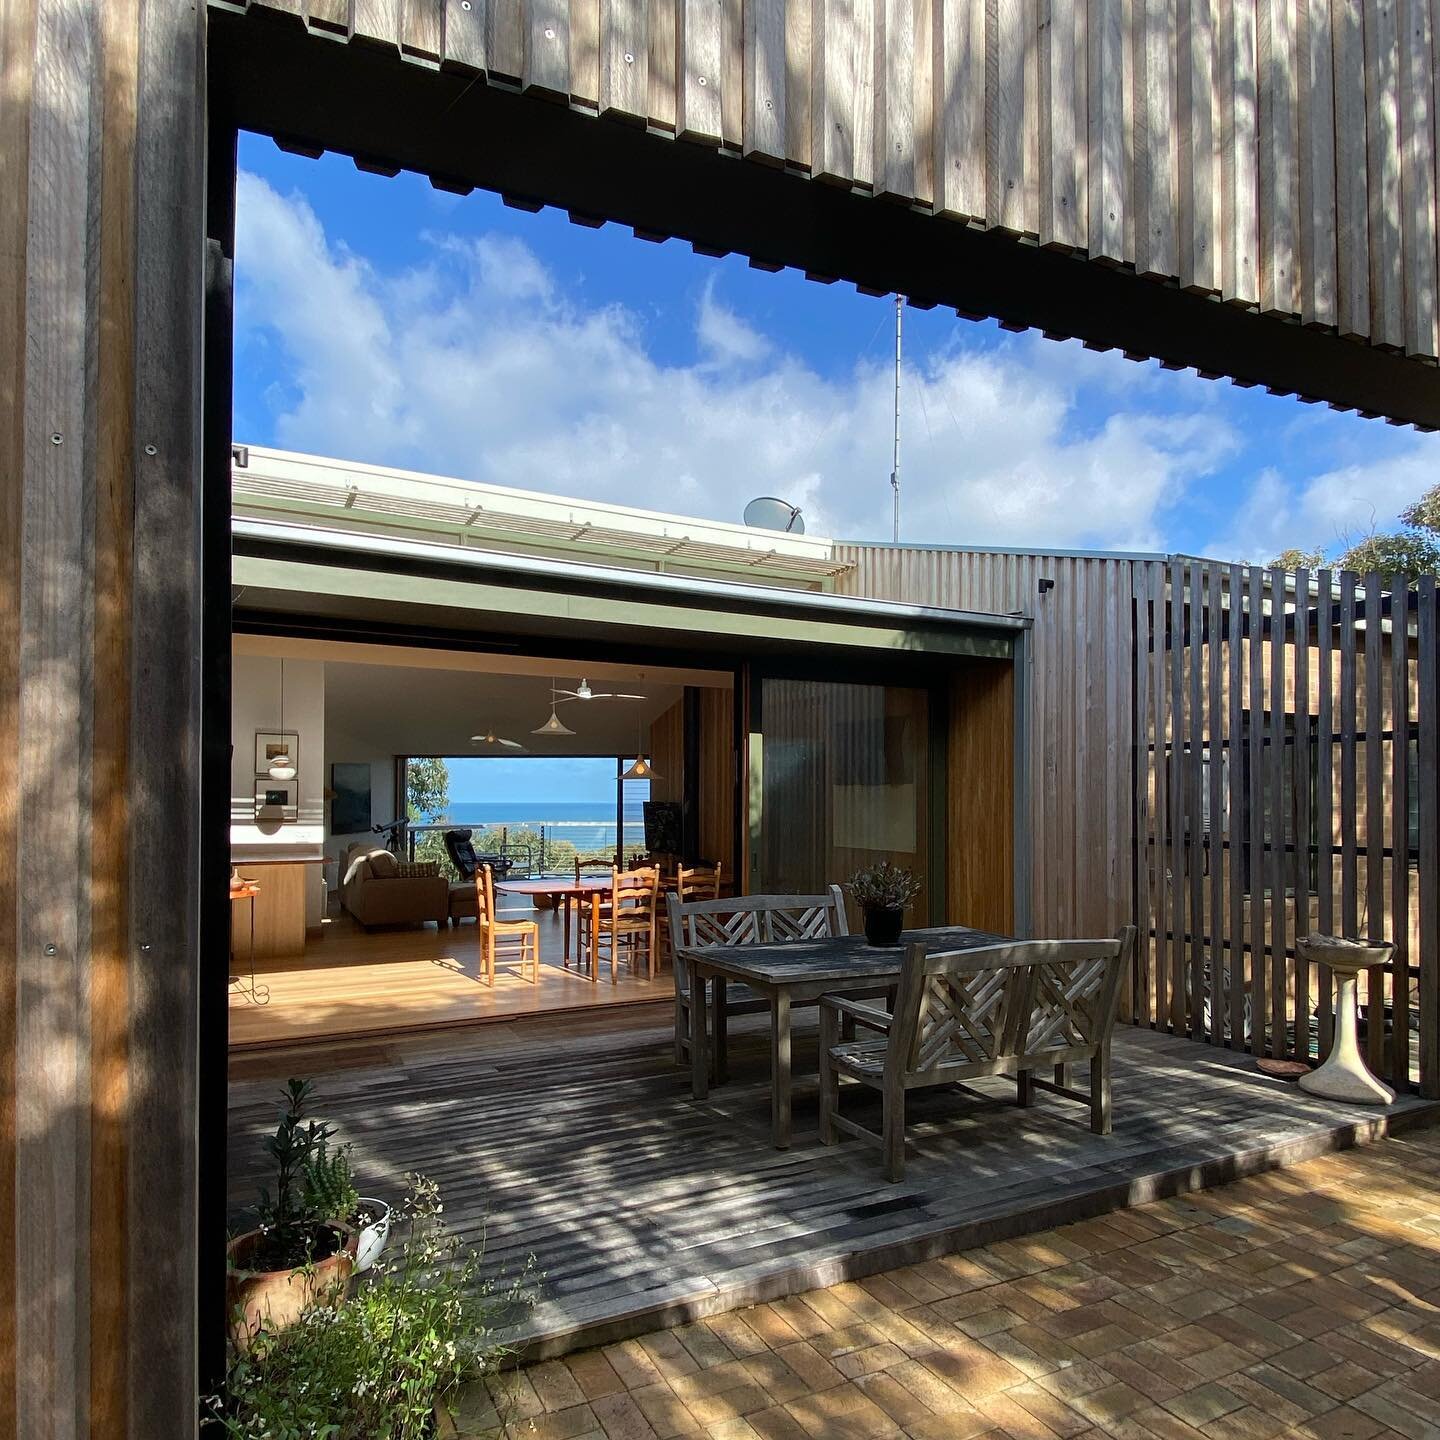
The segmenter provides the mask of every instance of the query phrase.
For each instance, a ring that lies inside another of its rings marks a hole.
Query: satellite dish
[[[743,513],[743,522],[746,526],[803,535],[805,527],[800,509],[786,501],[773,497],[758,497],[747,504]]]

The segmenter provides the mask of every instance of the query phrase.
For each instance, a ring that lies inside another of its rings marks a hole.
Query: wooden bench
[[[1128,969],[1136,942],[1135,927],[1125,927],[1115,939],[1017,942],[958,952],[928,954],[923,944],[908,945],[892,1014],[841,996],[824,996],[820,1014],[820,1134],[823,1144],[836,1144],[840,1131],[882,1146],[886,1179],[900,1181],[903,1169],[906,1091],[994,1075],[1015,1076],[1020,1106],[1029,1106],[1036,1088],[1089,1105],[1092,1131],[1108,1135],[1111,1127],[1110,1049],[1120,977]],[[879,1135],[838,1114],[840,1077],[880,1090],[883,1098],[883,1131]],[[1091,1088],[1082,1092],[1070,1084],[1070,1066],[1088,1060]],[[877,1034],[840,1044],[841,1024],[848,1020]],[[1036,1078],[1039,1069],[1053,1069],[1053,1080]]]
[[[839,887],[832,884],[824,895],[754,895],[683,902],[673,893],[665,896],[674,962],[675,1000],[674,1044],[676,1064],[684,1064],[688,1057],[692,1007],[689,970],[680,947],[695,947],[766,944],[848,934],[843,896]],[[743,1014],[769,1010],[769,998],[745,987],[739,987],[728,999],[728,1014]]]

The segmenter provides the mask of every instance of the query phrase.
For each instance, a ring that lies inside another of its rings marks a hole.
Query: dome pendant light
[[[545,723],[530,732],[535,735],[546,736],[572,736],[576,733],[561,722],[556,712],[554,677],[551,685],[552,707],[549,717]]]
[[[279,730],[283,749],[271,758],[268,770],[270,778],[281,781],[293,780],[297,772],[284,731],[284,663],[283,656],[280,660],[280,721]]]

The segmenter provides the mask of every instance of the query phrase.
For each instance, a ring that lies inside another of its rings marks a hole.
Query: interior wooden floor
[[[532,911],[541,931],[540,983],[521,978],[516,945],[502,945],[497,957],[495,986],[482,979],[478,931],[472,920],[438,930],[432,925],[365,931],[345,913],[327,923],[325,937],[309,944],[303,956],[258,960],[254,994],[243,952],[234,963],[241,982],[230,985],[230,1045],[237,1048],[379,1035],[415,1029],[512,1018],[522,1015],[672,999],[673,986],[668,966],[653,981],[622,964],[618,982],[612,983],[607,962],[597,983],[563,964],[563,928],[558,911]]]
[[[398,1198],[407,1172],[418,1170],[440,1182],[449,1221],[502,1272],[516,1273],[533,1254],[540,1275],[538,1304],[516,1322],[516,1337],[535,1355],[563,1351],[998,1240],[1299,1160],[1440,1112],[1440,1106],[1406,1097],[1387,1112],[1327,1102],[1259,1074],[1248,1057],[1151,1032],[1120,1027],[1114,1057],[1114,1134],[1093,1136],[1083,1109],[1043,1095],[1029,1111],[1016,1108],[1014,1082],[997,1080],[911,1095],[907,1178],[893,1187],[881,1179],[876,1151],[852,1141],[824,1148],[816,1138],[814,1011],[798,1017],[796,1144],[784,1153],[769,1145],[768,1048],[763,1015],[732,1022],[732,1082],[698,1103],[690,1098],[688,1075],[674,1065],[669,1013],[647,1005],[349,1045],[232,1055],[229,1184],[235,1225],[264,1177],[260,1137],[274,1126],[277,1084],[289,1073],[318,1076],[320,1110],[351,1143],[362,1192]],[[846,1090],[843,1109],[866,1123],[879,1123],[873,1093]]]

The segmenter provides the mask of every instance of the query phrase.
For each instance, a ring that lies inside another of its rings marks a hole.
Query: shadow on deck
[[[1436,1115],[1440,1106],[1406,1097],[1385,1111],[1324,1102],[1254,1071],[1247,1057],[1147,1031],[1118,1028],[1114,1059],[1114,1134],[1091,1135],[1083,1109],[1042,1095],[1030,1111],[1015,1108],[1013,1081],[994,1081],[912,1095],[907,1178],[893,1187],[880,1177],[878,1152],[851,1140],[829,1149],[816,1139],[815,1034],[797,1026],[796,1106],[796,1144],[784,1153],[769,1146],[768,1049],[761,1016],[733,1022],[730,1083],[697,1104],[673,1061],[667,1013],[647,1007],[625,1013],[498,1023],[426,1042],[396,1043],[320,1076],[321,1108],[351,1142],[364,1193],[398,1196],[409,1170],[438,1180],[452,1226],[485,1248],[492,1265],[514,1274],[532,1253],[543,1275],[538,1304],[518,1324],[515,1338],[533,1358],[598,1343],[1297,1162]],[[237,1207],[247,1203],[261,1177],[258,1137],[274,1124],[275,1078],[231,1084],[230,1193]],[[275,1056],[275,1076],[315,1073],[338,1058],[297,1049]],[[879,1120],[870,1091],[844,1093],[845,1112]]]

